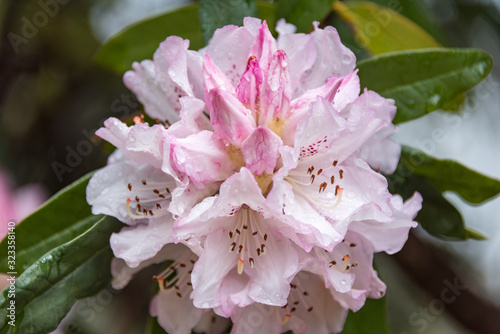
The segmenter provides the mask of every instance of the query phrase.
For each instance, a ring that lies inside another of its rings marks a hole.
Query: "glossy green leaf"
[[[207,45],[215,30],[229,24],[241,26],[243,23],[243,19],[248,16],[257,17],[257,8],[254,0],[220,0],[216,1],[208,0],[200,0],[199,14],[203,39]]]
[[[190,49],[196,50],[203,47],[203,43],[199,18],[198,4],[191,4],[178,9],[134,24],[126,28],[106,42],[95,54],[94,59],[97,63],[118,73],[123,73],[131,68],[131,64],[135,61],[140,61],[144,59],[151,59],[160,42],[164,41],[169,35],[176,35],[190,40]]]
[[[354,31],[357,41],[369,51],[373,54],[380,54],[390,52],[423,48],[439,47],[441,45],[434,38],[412,21],[393,10],[367,1],[352,1],[350,2],[338,2],[334,4],[334,9],[341,18],[350,24]]]
[[[419,175],[424,176],[441,192],[447,191],[451,191],[455,192],[468,202],[478,204],[483,202],[499,194],[500,192],[500,181],[481,174],[468,168],[453,160],[442,160],[434,158],[414,148],[403,146],[400,163],[408,169]]]
[[[373,299],[367,299],[365,304],[359,311],[355,312],[349,311],[349,312],[342,334],[358,334],[362,333],[379,334],[386,334],[390,333],[387,319],[385,301],[385,297],[377,300]]]
[[[335,0],[279,0],[276,9],[276,18],[285,18],[286,22],[294,24],[297,28],[297,32],[307,32],[313,29],[312,21],[321,21],[331,12],[333,4]]]
[[[423,49],[411,51],[402,51],[380,55],[358,63],[361,86],[375,91],[385,97],[394,99],[398,108],[394,123],[398,123],[414,119],[441,108],[455,99],[473,87],[485,78],[491,70],[492,64],[491,56],[484,51],[472,49],[455,49],[440,48],[436,49]]]
[[[75,239],[52,250],[43,256],[31,266],[16,280],[15,299],[16,314],[14,327],[8,324],[7,309],[12,299],[8,297],[9,288],[5,289],[0,296],[0,333],[21,333],[25,334],[46,333],[54,330],[62,319],[72,307],[76,300],[90,296],[96,293],[107,285],[111,277],[110,270],[110,264],[112,257],[112,252],[109,245],[109,240],[111,233],[118,231],[123,224],[111,217],[105,216],[100,219],[92,228]]]
[[[102,217],[92,215],[90,206],[86,203],[86,187],[92,174],[90,173],[70,185],[57,193],[36,211],[26,218],[15,227],[16,264],[16,268],[13,270],[7,266],[7,261],[8,239],[4,239],[0,244],[0,271],[5,273],[8,272],[15,272],[19,275],[29,266],[47,252],[56,247],[73,239],[91,227]]]

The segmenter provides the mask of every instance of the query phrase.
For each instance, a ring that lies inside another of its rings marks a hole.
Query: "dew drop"
[[[342,280],[341,281],[341,285],[344,285],[344,287],[347,283],[348,282],[344,279]]]

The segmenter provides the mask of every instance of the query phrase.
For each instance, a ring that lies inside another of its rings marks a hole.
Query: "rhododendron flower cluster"
[[[361,93],[353,53],[343,45],[334,27],[319,28],[316,22],[311,34],[295,34],[295,27],[282,21],[277,24],[278,40],[272,36],[266,23],[254,18],[245,18],[243,27],[226,26],[216,31],[208,46],[198,51],[188,50],[189,41],[173,35],[161,43],[152,60],[133,63],[133,69],[125,74],[124,81],[143,104],[145,112],[159,124],[149,125],[137,117],[132,127],[112,117],[96,133],[119,149],[109,157],[108,165],[93,176],[86,192],[94,213],[112,215],[128,225],[110,238],[115,258],[112,264],[115,288],[124,287],[136,272],[154,263],[165,263],[155,277],[160,287],[150,306],[150,312],[168,333],[190,333],[192,329],[215,332],[227,325],[226,317],[233,321],[233,333],[279,333],[289,330],[299,333],[328,333],[341,331],[349,309],[357,312],[368,298],[381,298],[387,289],[372,267],[374,252],[394,253],[401,249],[421,205],[421,196],[417,193],[403,203],[401,196],[389,194],[386,178],[379,172],[393,173],[399,160],[400,146],[389,137],[397,130],[391,122],[396,112],[394,101],[367,90]]]

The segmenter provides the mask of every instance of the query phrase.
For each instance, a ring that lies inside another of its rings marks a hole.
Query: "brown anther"
[[[183,298],[182,297],[181,293],[177,292],[176,294],[179,298]]]
[[[306,291],[304,291],[303,294],[305,296],[309,296],[309,293]]]
[[[341,180],[343,177],[343,171],[341,168],[339,171],[339,176]]]
[[[128,187],[129,191],[132,191],[132,187],[131,183],[128,183]]]
[[[233,232],[231,231],[229,231],[229,237],[232,238],[233,238]]]
[[[242,234],[241,233],[239,229],[235,229],[235,230],[238,234]]]
[[[161,209],[161,205],[158,203],[156,203],[156,207],[157,209]]]
[[[243,251],[243,246],[241,245],[239,245],[238,249],[238,253],[241,253],[242,249]]]
[[[350,243],[349,247],[350,246],[351,247],[355,247],[358,245],[355,243]]]
[[[322,173],[323,169],[319,169],[317,173],[318,176]]]
[[[243,225],[243,229],[248,229],[248,226],[247,225]]]
[[[158,189],[154,189],[153,191],[155,194],[159,194],[159,190]]]
[[[263,239],[264,237],[264,241],[267,241],[267,234],[268,233],[264,234]]]
[[[340,189],[339,185],[336,185],[335,190],[335,195],[336,197],[338,195],[339,187]]]
[[[290,311],[290,313],[292,313],[296,311],[296,309],[294,306]]]
[[[333,267],[331,266],[336,265],[336,261],[334,260],[330,262],[330,266],[328,267]]]
[[[153,214],[152,210],[149,210],[149,213],[152,217],[153,215]]]
[[[293,289],[297,288],[297,285],[293,284],[290,284],[290,287]]]
[[[251,256],[249,259],[249,263],[252,268],[254,265],[254,260]]]
[[[297,305],[299,304],[299,301],[296,301],[292,304]]]
[[[309,167],[307,172],[308,174],[312,174],[312,173],[314,170],[314,166],[310,166],[312,167]]]
[[[258,256],[262,255],[261,254],[261,252],[260,248],[257,248],[256,251]]]
[[[259,233],[256,231],[251,234],[254,236],[255,236]]]
[[[310,312],[313,310],[313,307],[309,307],[307,311]]]
[[[311,179],[311,184],[314,183],[315,177],[315,175],[311,175],[310,181]]]
[[[184,268],[187,266],[183,263],[181,263],[180,262],[179,267]]]
[[[328,183],[324,182],[319,186],[319,193],[320,193],[326,190],[327,184]]]
[[[168,192],[167,193],[171,194],[170,193],[170,191],[168,187],[164,189]]]
[[[336,159],[334,162],[333,160],[332,166],[335,167],[336,167],[336,166],[338,162]]]
[[[335,178],[332,174],[331,179],[331,184],[333,185],[335,181]]]
[[[136,202],[140,202],[140,200],[138,196],[136,196],[135,199]]]
[[[235,243],[237,242],[233,242],[231,245],[231,251],[234,251],[237,244]]]
[[[142,180],[142,184],[144,185],[148,185],[147,184],[146,180]]]

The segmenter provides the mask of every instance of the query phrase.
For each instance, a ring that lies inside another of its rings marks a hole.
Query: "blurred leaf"
[[[46,333],[54,330],[76,301],[76,300],[90,296],[96,293],[107,285],[111,277],[109,268],[112,257],[112,252],[109,245],[110,235],[121,227],[122,223],[111,217],[106,216],[101,218],[92,228],[75,239],[48,252],[31,266],[16,280],[15,301],[16,314],[14,327],[8,324],[7,309],[11,302],[8,296],[9,288],[4,289],[0,297],[0,333],[21,333],[25,334]]]
[[[400,164],[394,174],[388,177],[389,185],[391,192],[400,194],[405,199],[409,197],[417,190],[423,197],[422,208],[417,215],[416,219],[427,232],[437,237],[449,240],[465,240],[470,238],[481,239],[485,239],[479,234],[466,229],[461,215],[455,207],[445,199],[439,191],[424,177],[415,174],[403,164]]]
[[[297,32],[307,32],[313,29],[312,21],[321,21],[331,12],[332,6],[335,0],[279,0],[276,9],[276,19],[285,18],[286,22],[293,24],[297,27]]]
[[[198,4],[192,4],[180,8],[174,11],[159,15],[153,18],[149,18],[126,28],[106,42],[101,47],[94,56],[94,60],[101,65],[119,73],[123,73],[130,68],[133,61],[140,61],[144,59],[151,59],[160,42],[164,41],[169,35],[176,35],[190,40],[190,49],[197,50],[203,46],[198,10]]]
[[[441,44],[445,46],[449,44],[442,27],[437,22],[437,20],[430,4],[424,1],[404,0],[370,0],[370,1],[389,8],[394,11],[408,18],[430,34],[432,36]]]
[[[243,23],[243,19],[248,16],[257,17],[257,8],[255,2],[252,0],[219,0],[215,1],[209,0],[200,0],[199,15],[204,43],[208,44],[215,30],[229,24],[241,26]]]
[[[266,1],[256,1],[257,8],[258,12],[258,17],[263,20],[267,20],[266,21],[271,32],[274,36],[276,34],[275,29],[277,18],[275,15],[275,7],[276,7],[275,3],[271,3]]]
[[[492,62],[491,56],[484,51],[472,49],[423,49],[411,51],[402,51],[380,55],[358,63],[359,75],[362,87],[366,87],[385,97],[394,99],[398,108],[394,123],[405,122],[422,116],[438,109],[457,98],[463,93],[473,87],[485,78],[491,70]]]
[[[355,1],[347,3],[339,2],[335,3],[334,10],[346,21],[351,25],[359,42],[373,54],[379,54],[390,52],[414,49],[436,47],[441,46],[428,33],[413,22],[405,17],[390,9],[367,1]]]
[[[117,73],[121,74],[130,69],[133,62],[151,58],[161,42],[171,35],[176,35],[190,40],[190,49],[197,50],[204,46],[199,17],[199,5],[195,3],[161,15],[141,21],[126,28],[105,42],[98,50],[94,56],[94,61],[103,66]],[[263,1],[258,1],[257,6],[260,17],[267,20],[272,32],[276,21],[274,17],[274,5]]]
[[[6,237],[0,244],[0,271],[5,273],[8,272],[15,272],[19,275],[28,267],[48,251],[69,241],[76,237],[91,227],[103,217],[92,215],[90,206],[86,203],[86,187],[90,178],[93,173],[90,173],[58,192],[41,207],[22,221],[15,227],[16,243],[16,270],[9,270],[7,263],[8,240]]]
[[[166,331],[159,325],[156,317],[152,317],[150,316],[147,321],[146,328],[144,332],[144,334],[166,334]]]
[[[466,167],[455,161],[449,160],[440,160],[427,155],[423,152],[407,146],[403,146],[400,162],[401,164],[416,174],[426,177],[440,192],[449,191],[455,192],[468,202],[478,204],[483,202],[499,194],[500,192],[500,181],[481,174]]]
[[[358,334],[362,333],[379,334],[386,334],[390,333],[387,321],[385,302],[385,297],[377,300],[373,299],[367,299],[364,306],[359,311],[355,312],[349,311],[349,312],[342,334]]]

